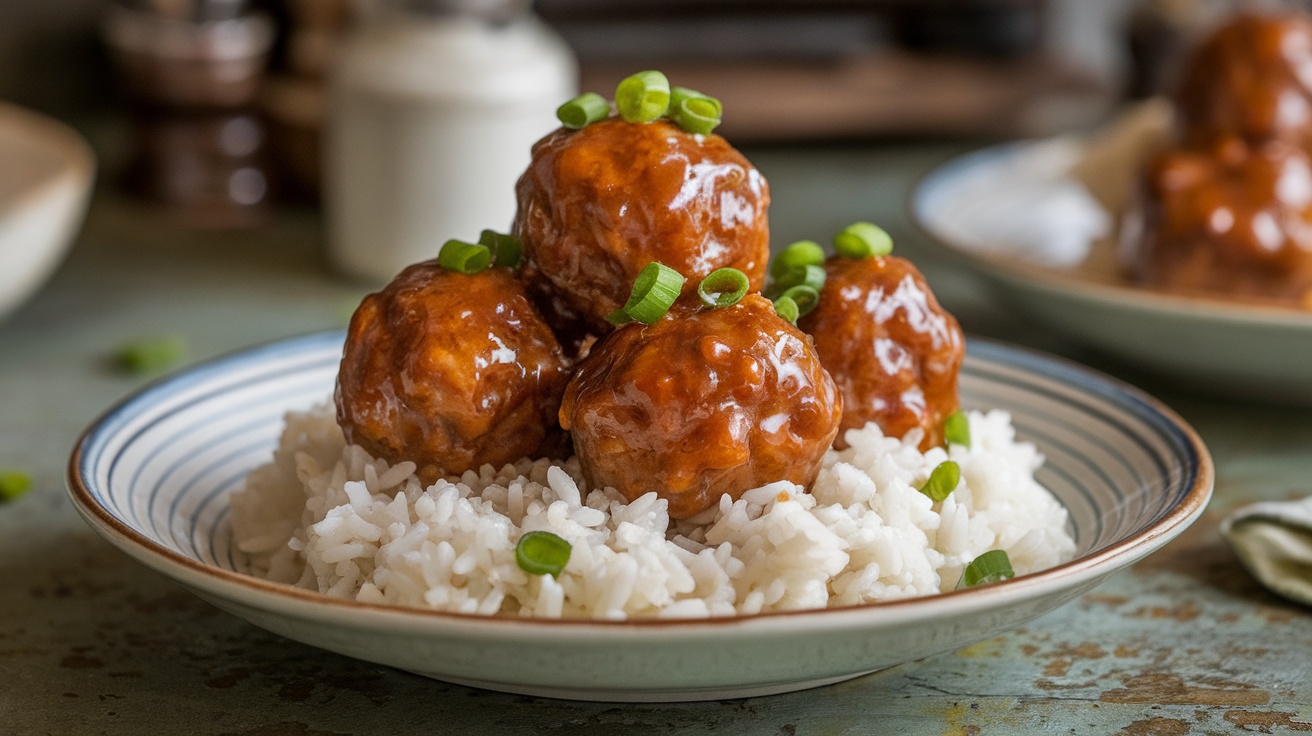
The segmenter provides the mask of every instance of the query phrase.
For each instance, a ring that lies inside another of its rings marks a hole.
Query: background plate
[[[1117,274],[1103,251],[1096,250],[1088,263],[1068,270],[1046,267],[1021,254],[1027,247],[1004,239],[1007,230],[1052,228],[1052,219],[1042,211],[1042,200],[1035,196],[1036,178],[1050,175],[1052,166],[1030,165],[1036,158],[1069,159],[1076,141],[1051,140],[1008,144],[976,151],[943,165],[923,179],[913,193],[910,206],[914,220],[954,261],[984,278],[1007,304],[1094,347],[1139,366],[1182,379],[1209,392],[1312,406],[1312,312],[1161,293],[1130,284]],[[1010,219],[992,243],[988,231],[963,238],[961,224],[984,208],[1005,208]],[[1034,197],[1032,206],[1017,206],[1017,197]],[[990,183],[986,193],[977,185],[982,179]]]

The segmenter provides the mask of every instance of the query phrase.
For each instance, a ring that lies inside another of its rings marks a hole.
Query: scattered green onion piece
[[[1014,578],[1015,573],[1008,556],[1005,550],[990,550],[980,555],[965,567],[956,589],[968,588]]]
[[[482,230],[478,243],[488,248],[492,255],[492,260],[496,265],[513,268],[517,266],[522,256],[522,241],[514,235],[498,233],[491,230]]]
[[[840,255],[852,258],[863,258],[887,255],[893,251],[893,242],[888,233],[876,225],[866,222],[856,222],[835,235],[833,241],[835,248]]]
[[[818,292],[822,289],[826,282],[827,274],[823,267],[816,265],[808,265],[787,271],[775,278],[772,284],[772,290],[776,293],[781,293],[795,286],[806,286]]]
[[[643,269],[635,280],[631,294],[622,310],[630,319],[648,324],[652,324],[664,316],[680,295],[685,279],[680,273],[669,267],[657,262],[651,262]]]
[[[610,115],[610,103],[598,94],[593,92],[587,92],[572,99],[560,106],[556,113],[563,126],[569,129],[581,129],[592,123],[602,120]]]
[[[796,305],[798,312],[798,317],[806,316],[817,306],[820,296],[818,291],[810,286],[800,283],[785,290],[780,297],[789,299]]]
[[[121,346],[114,355],[114,362],[119,368],[133,373],[142,374],[161,372],[171,367],[182,359],[186,351],[184,340],[175,336],[159,336],[139,339]]]
[[[950,445],[959,445],[969,448],[971,443],[970,428],[968,419],[964,412],[957,410],[945,420],[944,433],[946,443]]]
[[[468,243],[453,239],[446,242],[439,253],[438,260],[440,265],[445,269],[465,274],[475,274],[484,270],[492,263],[492,252],[490,248],[484,245]]]
[[[770,266],[770,275],[775,278],[779,278],[789,271],[800,269],[806,266],[821,266],[825,260],[824,248],[814,241],[802,240],[791,244],[776,256]]]
[[[749,280],[745,273],[735,268],[720,268],[707,275],[698,286],[698,295],[705,305],[712,308],[724,308],[738,303],[748,292],[750,285]]]
[[[568,541],[553,533],[545,531],[531,531],[521,536],[515,548],[516,562],[521,569],[530,574],[558,576],[562,572],[571,556],[572,546]]]
[[[0,470],[0,501],[6,502],[14,500],[28,492],[32,488],[33,484],[31,476],[21,470],[11,469]]]
[[[682,100],[676,111],[674,118],[676,123],[684,130],[689,133],[703,135],[711,133],[721,122],[722,105],[717,100],[707,97],[693,97]]]
[[[643,71],[630,76],[621,81],[617,87],[615,94],[616,105],[621,116],[626,122],[651,122],[665,115],[669,108],[670,98],[670,88],[668,80],[664,74],[658,71]]]
[[[960,469],[957,463],[950,459],[939,464],[931,473],[925,485],[921,487],[920,491],[936,503],[941,502],[951,494],[960,481]]]
[[[795,325],[799,315],[799,309],[797,303],[791,298],[787,296],[780,296],[773,301],[776,313],[782,318]]]

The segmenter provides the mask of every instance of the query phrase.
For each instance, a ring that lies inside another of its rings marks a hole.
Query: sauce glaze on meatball
[[[924,429],[921,450],[942,444],[944,420],[959,408],[957,379],[965,348],[963,335],[956,319],[939,305],[922,275],[910,261],[891,255],[859,259],[834,256],[825,263],[827,277],[817,307],[798,322],[800,327],[812,336],[819,359],[832,376],[843,398],[842,431],[862,427],[874,420],[888,436],[901,437],[916,427]],[[836,447],[847,447],[840,433]]]
[[[530,165],[516,185],[518,206],[514,230],[524,243],[522,277],[552,325],[577,341],[584,334],[604,335],[612,329],[604,318],[624,304],[637,274],[653,260],[664,264],[686,276],[685,293],[695,290],[700,280],[716,268],[735,267],[748,275],[753,291],[761,289],[769,254],[767,212],[770,197],[766,180],[743,156],[718,135],[695,136],[664,120],[635,125],[613,117],[578,130],[559,129],[535,144]]]
[[[1118,259],[1130,278],[1183,293],[1216,293],[1312,308],[1312,65],[1312,17],[1298,11],[1274,14],[1243,13],[1226,23],[1189,58],[1177,99],[1180,131],[1175,145],[1154,157],[1145,170],[1139,196],[1123,219]]]
[[[1312,309],[1312,162],[1301,148],[1276,140],[1253,148],[1233,137],[1209,151],[1177,150],[1166,152],[1150,164],[1145,181],[1146,196],[1123,232],[1121,261],[1133,278],[1181,292],[1220,292],[1257,300],[1276,300]]]
[[[349,441],[393,463],[409,459],[418,463],[421,476],[429,480],[490,464],[497,466],[526,457],[561,457],[568,441],[555,421],[569,372],[560,346],[509,268],[493,268],[471,275],[448,271],[431,261],[410,266],[380,292],[367,296],[354,314],[349,327],[335,394],[338,422]]]
[[[1224,137],[1238,137],[1252,144],[1280,138],[1312,149],[1312,17],[1302,12],[1238,14],[1202,43],[1186,61],[1176,100],[1186,146],[1207,146]]]
[[[652,325],[628,324],[596,342],[568,386],[560,412],[561,425],[572,432],[574,447],[586,477],[594,487],[613,486],[631,501],[652,490],[668,501],[671,518],[687,518],[715,505],[724,493],[735,499],[745,491],[781,479],[808,486],[814,479],[838,429],[843,402],[805,334],[775,314],[773,303],[758,295],[748,295],[735,306],[710,311],[679,307]]]

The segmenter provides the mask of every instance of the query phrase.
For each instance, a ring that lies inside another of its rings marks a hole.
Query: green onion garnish
[[[971,443],[969,420],[963,411],[957,410],[945,420],[944,433],[946,443],[950,445],[959,445],[969,448]]]
[[[990,550],[980,555],[965,567],[956,589],[968,588],[1014,578],[1015,573],[1005,550]]]
[[[887,255],[892,252],[893,246],[891,236],[881,228],[868,222],[856,222],[835,235],[833,241],[835,248],[839,254],[851,258],[862,258]]]
[[[698,295],[705,305],[712,308],[724,308],[738,303],[746,294],[750,286],[748,277],[740,270],[733,268],[721,268],[712,272],[703,279],[698,286]]]
[[[722,121],[722,106],[717,99],[702,97],[691,97],[683,99],[675,109],[674,120],[682,129],[689,133],[704,135],[711,133]]]
[[[817,243],[809,240],[803,240],[791,244],[776,256],[770,265],[770,275],[777,279],[790,271],[802,268],[806,266],[821,266],[826,258],[823,248]]]
[[[773,301],[776,313],[782,318],[795,325],[799,315],[799,309],[797,303],[791,298],[787,296],[780,296]]]
[[[665,115],[669,108],[670,98],[670,88],[668,80],[664,74],[658,71],[643,71],[630,76],[621,81],[617,87],[615,94],[616,105],[621,116],[626,122],[651,122]]]
[[[491,230],[483,230],[480,235],[479,243],[490,250],[493,262],[497,265],[513,268],[517,266],[522,256],[522,241],[514,235],[498,233]]]
[[[623,324],[617,321],[621,313],[631,321],[637,321],[647,324],[652,324],[664,316],[680,295],[685,279],[680,273],[669,267],[657,262],[650,262],[639,274],[634,283],[629,299],[621,310],[606,317],[613,324]]]
[[[570,129],[579,129],[610,116],[610,103],[598,94],[593,92],[587,92],[572,99],[560,106],[556,113],[563,126]]]
[[[121,346],[114,355],[114,362],[120,369],[139,374],[154,373],[164,371],[180,361],[186,352],[185,343],[181,338],[173,336],[160,336],[139,339]]]
[[[2,469],[0,473],[0,501],[6,502],[14,500],[28,492],[34,486],[31,476],[21,470],[11,469]]]
[[[674,116],[680,108],[683,102],[693,99],[698,99],[705,100],[713,106],[715,116],[718,117],[722,114],[722,104],[716,99],[698,91],[685,87],[675,86],[671,88],[670,95],[669,115]]]
[[[636,321],[621,307],[607,315],[605,319],[611,324],[617,327]]]
[[[447,241],[442,247],[439,253],[438,262],[445,269],[465,274],[475,274],[484,270],[492,263],[492,250],[485,245],[473,244],[453,239]]]
[[[572,546],[568,541],[553,533],[545,531],[531,531],[521,536],[515,548],[516,562],[521,569],[530,574],[558,576],[562,572],[571,556]]]
[[[823,267],[816,265],[807,265],[802,267],[789,270],[774,279],[771,289],[776,293],[782,293],[793,286],[806,286],[818,292],[822,289],[826,282],[827,274]]]
[[[819,299],[819,292],[810,286],[802,284],[787,288],[780,296],[780,299],[789,299],[794,303],[798,311],[798,317],[806,316],[817,306]]]
[[[931,473],[925,485],[921,487],[920,491],[936,503],[943,501],[951,494],[960,481],[960,469],[957,463],[950,459],[939,464]]]

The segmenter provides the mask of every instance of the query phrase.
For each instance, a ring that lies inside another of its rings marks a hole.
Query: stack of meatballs
[[[671,518],[685,519],[765,483],[782,480],[810,486],[827,451],[845,430],[876,422],[888,436],[923,429],[922,449],[943,442],[943,421],[958,408],[957,378],[965,344],[956,320],[940,307],[916,267],[898,256],[828,257],[818,304],[794,325],[763,294],[769,257],[769,184],[747,159],[717,134],[691,134],[667,118],[635,123],[613,115],[583,127],[557,129],[533,146],[531,163],[516,185],[518,207],[512,233],[523,243],[518,267],[493,266],[473,274],[446,269],[435,260],[411,265],[383,289],[365,298],[350,322],[335,395],[338,421],[349,441],[390,462],[414,461],[426,481],[531,457],[576,457],[591,487],[612,487],[631,500],[653,491],[667,501]],[[634,321],[617,327],[606,319],[624,306],[637,275],[655,261],[685,277],[681,294],[665,315],[649,324]],[[709,309],[697,295],[698,283],[721,267],[737,269],[748,277],[748,294],[731,306]]]
[[[1312,309],[1312,17],[1300,10],[1270,14],[1244,13],[1229,21],[1198,47],[1186,63],[1175,102],[1179,127],[1174,143],[1149,163],[1139,197],[1125,221],[1119,259],[1133,278],[1176,291],[1224,294]]]

